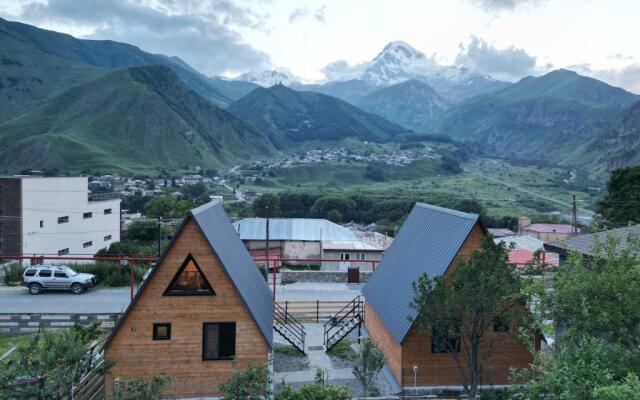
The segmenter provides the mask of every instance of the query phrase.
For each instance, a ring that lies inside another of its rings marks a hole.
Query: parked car
[[[67,266],[59,265],[34,265],[25,270],[21,279],[21,284],[29,289],[29,293],[33,295],[40,294],[44,289],[65,290],[70,290],[75,294],[82,294],[88,289],[96,285],[96,278],[94,274],[78,273]]]

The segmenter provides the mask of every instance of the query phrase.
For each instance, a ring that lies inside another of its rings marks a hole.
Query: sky
[[[233,76],[244,72],[277,69],[285,71],[304,81],[345,78],[352,67],[372,59],[388,42],[401,40],[430,56],[443,65],[463,66],[499,79],[514,81],[524,76],[542,74],[552,69],[568,68],[640,94],[640,50],[639,37],[640,0],[299,0],[0,0],[0,17],[23,22],[89,39],[110,39],[134,44],[149,52],[178,56],[205,74]]]

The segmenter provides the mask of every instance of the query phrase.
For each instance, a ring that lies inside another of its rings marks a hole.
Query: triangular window
[[[184,261],[164,293],[164,295],[216,295],[211,285],[206,278],[200,268],[191,254],[189,254]]]

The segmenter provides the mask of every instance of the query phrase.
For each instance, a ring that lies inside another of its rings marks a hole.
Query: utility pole
[[[267,274],[269,273],[270,262],[269,255],[270,251],[269,246],[270,248],[269,237],[269,197],[266,197],[265,210],[266,227],[265,238],[266,238],[265,245],[265,258],[266,262]],[[274,304],[276,297],[276,269],[274,264],[273,273],[273,298]]]
[[[162,221],[162,217],[159,217],[158,222],[158,231],[157,250],[157,256],[158,260],[160,258],[161,246],[161,235]]]
[[[577,196],[573,195],[572,200],[572,233],[573,235],[577,235],[578,231],[577,210],[576,197]]]

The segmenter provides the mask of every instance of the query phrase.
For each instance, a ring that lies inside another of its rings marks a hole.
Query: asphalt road
[[[30,295],[25,287],[0,287],[0,313],[116,313],[123,312],[129,304],[130,298],[130,291],[128,287],[118,288],[110,288],[98,287],[90,290],[81,295],[74,295],[69,292],[45,292],[39,295]],[[284,286],[277,285],[276,296],[277,301],[291,300],[324,301],[347,301],[351,300],[360,294],[361,285],[352,285],[329,283],[298,283]]]

